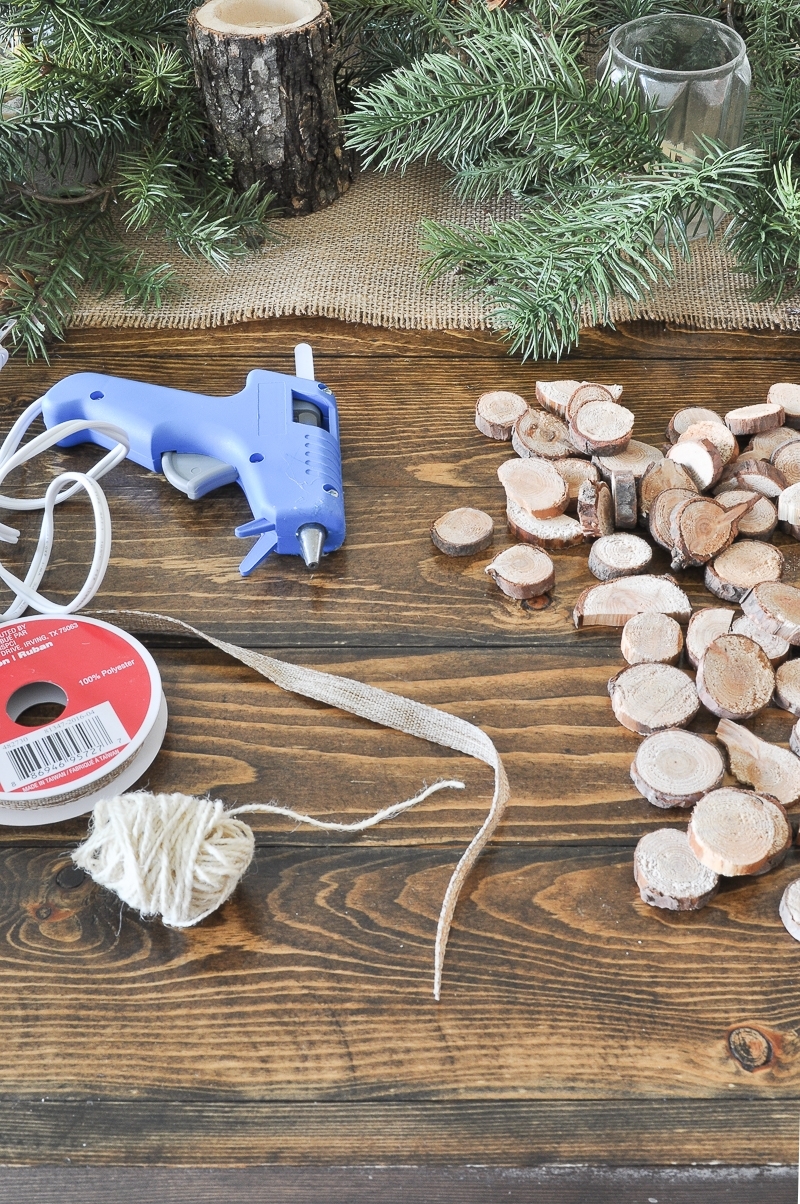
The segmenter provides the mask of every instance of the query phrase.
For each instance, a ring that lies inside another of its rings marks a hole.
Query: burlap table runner
[[[481,301],[460,294],[455,279],[445,278],[429,285],[422,279],[419,223],[424,217],[457,222],[487,221],[490,209],[459,203],[448,187],[446,174],[437,165],[417,166],[404,176],[363,172],[346,195],[328,209],[312,216],[278,222],[280,242],[235,262],[227,273],[221,273],[202,262],[188,260],[156,239],[138,240],[130,244],[143,248],[148,263],[171,262],[177,266],[178,293],[160,308],[144,312],[113,297],[100,299],[85,291],[79,296],[70,326],[202,328],[258,318],[292,315],[316,315],[379,326],[410,329],[470,329],[491,326],[489,311]],[[695,242],[691,263],[679,262],[672,286],[661,286],[631,311],[625,302],[614,302],[611,316],[615,322],[636,318],[664,320],[704,329],[770,328],[800,330],[800,299],[782,304],[754,304],[746,299],[752,280],[733,273],[730,261],[717,244]],[[513,216],[516,208],[506,200],[490,210],[495,217]]]

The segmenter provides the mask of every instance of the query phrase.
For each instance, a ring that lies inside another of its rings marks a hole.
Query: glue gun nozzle
[[[319,523],[309,523],[301,527],[297,533],[301,552],[306,567],[313,570],[318,567],[322,554],[324,544],[327,537],[327,529]]]

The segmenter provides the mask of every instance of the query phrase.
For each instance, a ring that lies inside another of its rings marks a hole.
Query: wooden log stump
[[[553,414],[530,408],[514,424],[511,439],[513,450],[522,458],[536,456],[551,460],[575,456],[578,449],[571,443],[567,425]]]
[[[593,626],[615,626],[622,627],[635,615],[641,613],[664,613],[680,622],[687,622],[691,615],[691,604],[687,596],[671,576],[642,575],[618,580],[589,587],[577,599],[573,613],[573,620],[577,628]]]
[[[689,661],[696,668],[709,645],[720,635],[729,633],[736,612],[725,608],[713,607],[694,612],[689,622],[686,638],[686,650]]]
[[[721,477],[723,470],[723,462],[715,445],[706,438],[679,441],[671,447],[667,453],[667,458],[683,466],[692,478],[698,490],[702,491],[710,488]]]
[[[766,865],[774,854],[780,809],[775,803],[751,791],[724,787],[711,792],[698,801],[692,814],[687,833],[691,848],[702,863],[718,874],[731,877],[753,874]]]
[[[743,540],[733,544],[714,559],[712,563],[706,565],[704,578],[707,589],[725,602],[738,603],[753,586],[761,582],[780,580],[784,569],[784,558],[778,547],[755,540]]]
[[[695,441],[706,441],[715,446],[720,457],[723,467],[739,454],[739,446],[735,437],[723,423],[708,421],[691,424],[679,438],[677,443]]]
[[[542,519],[535,518],[514,501],[509,500],[507,507],[507,520],[509,531],[520,541],[551,550],[561,550],[584,542],[584,533],[580,523],[575,519],[565,514],[560,514],[555,517]]]
[[[533,518],[544,519],[553,518],[563,513],[567,506],[569,495],[568,487],[565,481],[548,460],[536,456],[525,459],[515,458],[503,462],[497,469],[497,475],[506,492],[507,500],[515,503]]]
[[[767,395],[767,403],[779,405],[784,411],[785,423],[793,427],[800,427],[800,385],[795,383],[779,382],[771,386]]]
[[[624,533],[616,533],[599,538],[593,545],[588,558],[589,571],[600,581],[608,581],[645,572],[652,561],[652,550],[647,542],[638,535]]]
[[[783,638],[793,645],[800,645],[800,588],[781,582],[764,582],[756,585],[742,598],[741,604],[743,612],[767,632]]]
[[[770,460],[775,451],[791,442],[800,441],[800,432],[787,426],[783,426],[755,435],[742,451],[743,456],[759,459]]]
[[[738,520],[749,508],[749,503],[742,503],[727,510],[713,499],[702,496],[697,496],[681,503],[670,515],[670,532],[674,568],[683,568],[706,563],[730,546],[738,531]],[[763,549],[765,545],[759,543],[758,547]]]
[[[586,459],[569,457],[549,462],[566,483],[568,491],[568,509],[575,509],[581,487],[585,481],[596,482],[600,479],[597,467]]]
[[[628,664],[651,663],[675,664],[679,659],[683,646],[683,637],[679,623],[669,616],[661,613],[640,613],[628,620],[623,629],[621,639],[621,652]]]
[[[485,549],[493,540],[493,521],[489,515],[482,511],[467,507],[460,507],[444,514],[432,524],[430,531],[432,541],[438,550],[450,556],[469,556]]]
[[[720,876],[700,862],[692,851],[685,833],[670,827],[646,834],[639,842],[634,853],[634,877],[643,901],[649,905],[675,911],[698,910],[707,904],[717,892]]]
[[[553,562],[547,554],[537,547],[521,544],[504,550],[486,567],[485,572],[492,577],[497,585],[507,596],[519,600],[524,600],[539,596],[550,591],[555,585],[555,572]]]
[[[631,779],[644,798],[654,805],[666,809],[674,807],[690,808],[703,796],[721,785],[724,777],[724,761],[717,748],[698,735],[679,729],[673,729],[647,737],[639,747],[631,767]]]
[[[729,463],[723,471],[715,492],[720,493],[733,489],[749,490],[770,498],[776,498],[787,486],[786,480],[778,469],[768,461],[741,457]]]
[[[614,520],[617,528],[628,530],[634,529],[638,522],[638,500],[636,480],[632,472],[621,471],[611,473],[611,488],[614,510]]]
[[[614,714],[620,723],[632,731],[646,736],[670,728],[684,727],[691,721],[699,709],[699,701],[694,682],[688,674],[675,667],[663,664],[649,664],[643,663],[626,668],[609,680],[608,689]]]
[[[727,634],[719,636],[709,645],[698,664],[696,682],[697,692],[703,705],[718,717],[734,720],[751,718],[770,703],[775,686],[775,673],[769,660],[759,645],[745,636]]]
[[[729,429],[735,436],[752,435],[784,425],[785,414],[782,406],[774,401],[763,403],[739,408],[728,412],[725,416],[725,423]]]
[[[724,419],[717,413],[707,408],[701,407],[689,407],[676,412],[670,421],[666,431],[666,438],[671,443],[677,443],[681,435],[693,424],[706,421],[717,422],[724,425]]]
[[[482,394],[476,404],[475,424],[479,431],[487,437],[499,441],[510,441],[514,424],[518,418],[527,413],[529,407],[525,399],[515,393],[502,390],[496,390]]]
[[[581,382],[569,379],[567,380],[543,381],[536,381],[535,385],[536,397],[541,406],[555,414],[562,419],[566,417],[570,398],[580,386]]]
[[[671,460],[664,458],[659,462],[651,465],[639,481],[639,520],[641,525],[646,527],[651,508],[660,494],[670,489],[681,489],[686,491],[686,496],[697,493],[697,488],[693,480],[685,469]]]
[[[717,495],[715,500],[727,510],[743,502],[748,502],[752,508],[741,516],[738,522],[738,534],[752,539],[767,540],[771,537],[778,523],[778,513],[774,504],[766,497],[748,490],[730,490]]]
[[[671,531],[671,517],[673,512],[684,502],[698,495],[695,485],[691,489],[682,487],[672,487],[661,491],[652,501],[649,513],[649,527],[650,533],[654,540],[669,551],[673,551],[673,545]]]
[[[353,160],[344,146],[334,83],[334,31],[330,12],[324,0],[211,0],[189,14],[188,39],[197,80],[212,129],[216,154],[232,161],[234,184],[240,191],[258,183],[264,192],[272,192],[286,216],[306,214],[325,208],[350,187]]]
[[[593,460],[606,480],[610,481],[614,473],[631,472],[637,481],[641,480],[650,469],[664,461],[664,456],[658,448],[632,438],[623,452],[612,455],[594,455]]]
[[[789,643],[781,637],[769,633],[760,628],[749,616],[743,615],[733,621],[730,627],[731,633],[743,635],[757,643],[765,653],[772,664],[776,667],[786,661],[789,655],[790,647]],[[722,634],[721,630],[716,634]]]

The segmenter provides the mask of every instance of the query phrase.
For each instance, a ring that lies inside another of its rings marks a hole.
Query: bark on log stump
[[[234,185],[242,191],[258,182],[265,192],[275,192],[277,203],[288,216],[305,214],[325,208],[350,187],[353,162],[343,143],[334,84],[334,34],[331,14],[324,0],[211,0],[189,14],[188,38],[197,80],[213,132],[216,154],[232,160]]]

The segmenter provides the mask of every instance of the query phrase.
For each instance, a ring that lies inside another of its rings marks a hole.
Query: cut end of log
[[[722,608],[714,607],[700,610],[693,614],[688,625],[686,640],[686,650],[689,661],[696,668],[707,648],[718,636],[729,632],[735,615],[735,611]]]
[[[707,904],[718,890],[719,876],[700,862],[695,855],[684,832],[669,827],[646,834],[639,842],[634,853],[634,875],[642,900],[649,905],[675,911],[698,910]]]
[[[795,659],[786,661],[776,669],[775,701],[778,706],[796,716],[800,716],[800,660]]]
[[[702,863],[717,874],[732,877],[753,874],[763,867],[774,853],[776,838],[776,812],[780,813],[776,805],[753,792],[732,788],[722,788],[711,792],[699,800],[692,813],[687,834],[691,848]]]
[[[741,600],[742,611],[767,632],[785,639],[792,645],[800,644],[800,589],[782,582],[763,582],[753,587]]]
[[[751,718],[770,703],[775,686],[775,673],[769,660],[761,647],[753,641],[742,635],[729,634],[719,636],[709,645],[698,664],[696,684],[699,697],[704,706],[718,717],[735,720]]]
[[[785,416],[783,407],[773,401],[765,403],[743,407],[730,411],[725,416],[725,423],[735,436],[746,435],[753,435],[783,425]]]
[[[645,572],[652,560],[652,550],[647,542],[638,535],[623,533],[616,533],[599,538],[593,545],[589,554],[588,565],[590,572],[601,581],[608,581]]]
[[[652,663],[675,664],[679,658],[683,647],[683,636],[679,623],[669,616],[659,613],[641,613],[630,618],[622,630],[621,643],[621,652],[628,664]]]
[[[321,0],[210,0],[195,11],[195,16],[198,23],[207,29],[226,35],[272,35],[297,29],[317,19],[322,12]]]
[[[733,544],[714,559],[705,569],[705,583],[710,592],[725,601],[738,603],[753,586],[761,582],[780,580],[784,569],[784,558],[778,547],[756,540],[743,540]]]
[[[769,794],[785,807],[791,806],[800,799],[800,760],[794,753],[761,739],[746,728],[724,718],[717,726],[717,738],[727,749],[731,773],[740,783],[750,786],[759,794]]]
[[[503,550],[485,570],[494,580],[503,593],[519,601],[537,597],[550,591],[555,585],[555,570],[551,558],[539,548],[523,544]]]
[[[622,671],[610,680],[608,686],[613,711],[619,722],[630,730],[643,735],[648,735],[670,728],[685,727],[699,710],[699,702],[694,682],[685,672],[672,666],[661,664],[637,664]]]
[[[577,450],[570,440],[567,425],[553,414],[530,408],[515,421],[511,438],[512,446],[517,455],[523,458],[537,456],[550,460],[574,456]]]
[[[631,768],[631,777],[639,792],[652,804],[661,808],[689,808],[703,796],[721,785],[724,777],[724,762],[717,748],[699,736],[680,729],[672,729],[647,737],[640,746]]]
[[[511,440],[514,423],[528,411],[528,405],[524,398],[513,392],[499,390],[485,393],[479,398],[476,405],[475,424],[479,431],[487,437],[500,441],[507,441]]]
[[[438,550],[449,556],[468,556],[484,550],[493,540],[493,521],[489,515],[482,511],[466,507],[461,507],[446,513],[434,522],[430,531],[431,539]]]
[[[509,531],[520,541],[551,550],[561,550],[584,542],[584,533],[580,523],[575,519],[565,514],[561,514],[553,518],[539,519],[532,516],[515,502],[509,501],[507,508],[507,519]]]
[[[575,627],[592,626],[612,626],[623,627],[631,617],[640,613],[664,613],[680,622],[687,622],[691,615],[691,605],[686,595],[671,576],[641,575],[617,580],[592,586],[583,591],[576,602],[573,614]]]
[[[667,440],[671,443],[676,443],[680,437],[691,425],[701,422],[716,422],[724,425],[724,420],[720,414],[703,407],[689,407],[676,412],[669,424],[666,433]]]
[[[498,468],[497,475],[505,490],[509,502],[514,502],[532,517],[542,519],[554,518],[565,510],[569,499],[569,492],[566,482],[549,461],[538,457],[531,457],[526,459],[516,458],[505,461]]]

